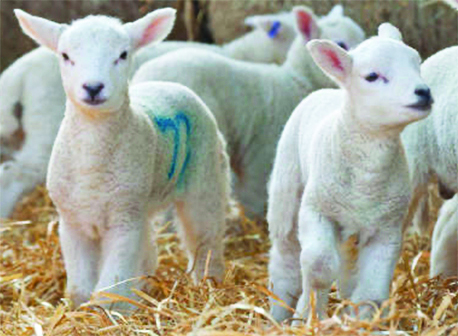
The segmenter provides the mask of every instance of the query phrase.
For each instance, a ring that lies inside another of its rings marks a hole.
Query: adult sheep
[[[250,215],[263,216],[266,199],[266,184],[271,168],[278,138],[285,123],[293,110],[301,100],[311,92],[317,89],[334,85],[315,64],[305,46],[306,42],[315,38],[326,38],[332,40],[331,36],[336,30],[346,35],[340,38],[348,48],[353,47],[364,39],[364,34],[360,27],[348,17],[340,16],[334,18],[331,32],[321,27],[319,21],[310,9],[301,6],[292,9],[298,34],[289,51],[285,63],[280,66],[272,64],[257,64],[230,59],[214,53],[198,49],[185,49],[172,52],[143,64],[136,73],[133,79],[134,83],[152,80],[161,80],[181,83],[196,92],[210,108],[217,120],[218,124],[228,143],[232,169],[236,173],[235,194]]]
[[[16,15],[25,33],[58,55],[63,84],[67,97],[65,115],[53,147],[47,178],[47,188],[59,214],[59,234],[67,275],[67,292],[76,305],[88,300],[92,292],[104,290],[130,297],[132,283],[123,281],[154,272],[157,260],[153,235],[149,218],[163,207],[174,204],[181,220],[179,230],[189,258],[189,268],[197,282],[206,275],[220,281],[224,272],[223,247],[222,241],[229,191],[229,165],[224,141],[218,130],[214,117],[198,96],[182,85],[171,83],[144,83],[128,87],[129,68],[134,51],[148,44],[162,41],[172,29],[175,18],[175,10],[167,8],[155,11],[132,23],[123,24],[117,19],[104,16],[91,16],[75,21],[70,25],[59,24],[16,10]],[[117,308],[124,308],[123,303],[117,303]]]

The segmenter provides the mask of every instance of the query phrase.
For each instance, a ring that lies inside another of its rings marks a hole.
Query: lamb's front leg
[[[270,287],[271,291],[287,305],[292,308],[296,307],[298,298],[301,293],[300,255],[301,249],[297,236],[297,231],[294,230],[285,237],[279,237],[272,240],[272,247],[270,253],[269,265]],[[289,310],[281,305],[274,298],[270,298],[272,316],[279,322],[291,317],[294,314]]]
[[[380,306],[381,303],[389,297],[390,284],[392,280],[395,267],[399,257],[401,249],[402,239],[401,226],[397,227],[393,226],[379,230],[372,236],[365,239],[363,233],[361,236],[361,246],[359,254],[358,263],[359,274],[357,284],[351,296],[351,300],[355,303],[369,302],[370,301]],[[372,305],[368,304],[359,307],[359,312],[358,316],[361,318],[367,318],[371,316],[372,312]]]
[[[102,251],[101,268],[99,280],[94,291],[111,292],[126,297],[131,298],[136,296],[130,289],[141,286],[142,282],[138,280],[124,281],[126,280],[154,273],[156,263],[155,259],[156,255],[149,225],[145,215],[140,214],[133,212],[126,211],[127,215],[113,216],[110,226],[102,238]],[[130,311],[135,308],[131,305],[124,302],[117,302],[109,307],[119,309]]]
[[[332,283],[336,280],[340,266],[340,257],[337,244],[338,244],[335,229],[335,224],[323,215],[308,206],[301,205],[299,217],[299,238],[302,250],[300,258],[302,278],[302,294],[299,299],[294,317],[298,319],[302,319],[307,317],[309,310],[309,298],[312,291],[316,294],[316,310],[319,317],[322,318],[326,316],[326,311],[328,300],[328,296]],[[297,320],[294,324],[298,324]]]
[[[66,294],[73,302],[76,307],[89,300],[97,282],[98,274],[98,264],[100,253],[98,240],[93,240],[82,232],[77,223],[67,223],[61,217],[59,227],[59,233],[62,251],[65,267],[67,274],[67,283]]]

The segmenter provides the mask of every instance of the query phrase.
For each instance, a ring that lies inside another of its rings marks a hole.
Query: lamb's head
[[[255,15],[246,17],[244,21],[247,26],[264,31],[267,37],[275,41],[283,42],[291,44],[294,39],[296,35],[294,24],[292,17],[290,12],[282,12],[278,13],[272,14]]]
[[[409,123],[424,118],[429,114],[433,100],[428,87],[422,78],[420,72],[421,59],[417,51],[403,43],[401,35],[398,29],[387,23],[383,23],[379,28],[379,35],[365,41],[352,51],[348,52],[333,43],[323,40],[314,40],[307,44],[313,58],[323,71],[335,81],[346,93],[346,101],[351,107],[355,117],[369,127],[375,130],[394,129],[401,129]]]
[[[339,4],[333,7],[332,9],[327,15],[320,18],[318,23],[321,31],[320,39],[327,39],[333,41],[346,50],[349,50],[355,47],[365,39],[365,34],[361,27],[353,20],[350,17],[344,16],[343,6]]]
[[[175,18],[175,9],[167,8],[155,11],[132,23],[123,24],[117,19],[105,16],[91,16],[75,21],[70,25],[60,24],[41,18],[30,15],[20,10],[14,10],[24,32],[38,42],[56,52],[60,59],[60,66],[63,83],[68,99],[83,111],[89,111],[93,116],[95,111],[100,114],[119,110],[122,105],[126,100],[128,89],[128,75],[132,54],[138,49],[153,42],[158,42],[164,39],[172,29]]]
[[[312,10],[304,6],[298,6],[294,7],[292,12],[294,17],[296,30],[298,34],[296,41],[296,43],[302,46],[309,41],[313,39],[326,39],[334,42],[338,44],[343,48],[347,50],[353,48],[364,40],[365,36],[364,31],[350,18],[343,15],[343,6],[337,5],[328,14],[319,19],[314,14]]]

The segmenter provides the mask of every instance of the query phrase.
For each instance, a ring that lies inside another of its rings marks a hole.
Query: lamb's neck
[[[305,81],[309,83],[314,90],[322,88],[335,87],[335,83],[328,77],[322,71],[315,63],[306,46],[306,42],[300,36],[295,39],[288,52],[286,60],[282,67],[286,70]]]
[[[400,158],[404,156],[404,153],[400,138],[401,129],[397,128],[389,129],[377,129],[369,127],[365,123],[358,119],[350,104],[346,101],[336,122],[336,131],[335,138],[336,148],[350,165],[354,165],[366,172],[374,173],[378,172],[383,173],[387,171],[390,166],[401,163]]]
[[[127,97],[119,109],[107,112],[105,111],[96,111],[89,109],[83,109],[79,106],[75,105],[71,100],[67,99],[65,116],[66,122],[72,128],[72,132],[76,132],[80,131],[84,133],[89,132],[97,134],[97,137],[103,137],[107,140],[111,137],[117,137],[126,126],[132,116],[132,112],[130,106],[129,100]]]

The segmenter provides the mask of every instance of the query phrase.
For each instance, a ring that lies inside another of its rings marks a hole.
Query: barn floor
[[[146,279],[154,289],[147,292],[138,292],[137,312],[129,317],[94,306],[73,310],[63,297],[65,276],[57,234],[54,209],[42,186],[23,201],[16,211],[16,221],[7,222],[0,226],[1,237],[0,246],[1,261],[0,270],[0,335],[191,335],[233,336],[244,335],[365,335],[373,334],[394,335],[450,335],[458,336],[458,279],[428,279],[429,257],[429,240],[415,235],[408,235],[401,258],[396,270],[389,301],[384,304],[389,312],[384,316],[377,315],[372,322],[358,321],[345,316],[342,309],[346,303],[339,301],[333,291],[328,312],[330,318],[320,322],[315,319],[302,328],[294,328],[273,322],[268,313],[267,267],[269,243],[265,225],[253,223],[245,219],[238,223],[240,230],[233,230],[226,235],[227,274],[223,284],[217,286],[210,281],[194,286],[185,272],[187,259],[180,249],[177,236],[161,226],[158,240],[160,251],[159,267],[156,276]]]

